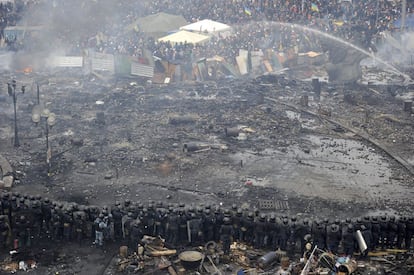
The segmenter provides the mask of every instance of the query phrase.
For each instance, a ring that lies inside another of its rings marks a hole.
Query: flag
[[[249,8],[245,6],[244,9],[245,14],[249,15],[250,17],[251,15],[252,14],[250,9]]]
[[[319,12],[319,8],[318,8],[317,4],[313,3],[311,3],[311,11],[318,12]]]

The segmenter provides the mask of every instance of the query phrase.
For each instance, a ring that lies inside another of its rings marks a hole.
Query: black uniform
[[[230,251],[230,247],[234,233],[233,227],[229,218],[226,217],[224,220],[224,224],[220,227],[220,232],[219,230],[220,235],[220,239],[222,243],[223,247],[223,251],[225,255],[228,255]]]

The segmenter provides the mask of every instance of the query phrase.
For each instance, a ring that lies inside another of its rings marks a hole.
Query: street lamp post
[[[43,108],[39,105],[37,105],[33,108],[32,113],[32,120],[36,125],[43,119],[45,122],[45,127],[46,149],[46,153],[47,173],[49,177],[50,175],[51,161],[52,154],[51,153],[51,147],[49,141],[49,130],[54,126],[56,121],[56,117],[55,114],[50,112],[48,108]]]
[[[17,102],[17,98],[16,89],[17,83],[16,85],[16,80],[12,79],[11,83],[7,83],[8,87],[8,94],[13,97],[14,113],[14,146],[19,148],[20,144],[18,136],[17,117],[17,106],[16,108]],[[25,90],[25,86],[22,86],[21,89],[21,90],[24,95]]]

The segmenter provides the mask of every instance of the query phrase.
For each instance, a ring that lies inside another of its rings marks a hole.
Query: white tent
[[[231,27],[225,24],[207,19],[205,19],[200,21],[181,27],[180,26],[180,30],[184,30],[198,32],[216,33],[221,32],[230,31]]]
[[[173,44],[184,43],[184,42],[188,43],[197,44],[205,42],[209,40],[210,38],[211,37],[207,36],[187,31],[183,30],[180,31],[163,37],[162,37],[158,39],[158,41],[163,42],[169,42]]]

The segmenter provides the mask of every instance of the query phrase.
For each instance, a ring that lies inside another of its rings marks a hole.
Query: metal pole
[[[46,154],[47,172],[48,177],[50,174],[50,165],[51,167],[49,152],[49,129],[48,120],[46,117],[45,122],[46,123],[45,125],[46,129],[45,127],[46,146]]]
[[[40,105],[40,92],[39,85],[37,82],[37,104]]]
[[[407,5],[407,1],[405,0],[402,1],[401,22],[400,31],[402,32],[404,30],[406,21],[406,15]]]
[[[15,89],[15,84],[13,87],[13,96],[14,114],[14,145],[15,147],[19,147],[20,145],[18,137],[17,119],[17,107],[16,109],[17,101],[17,97]]]

